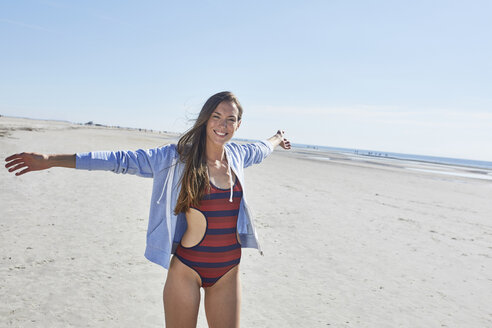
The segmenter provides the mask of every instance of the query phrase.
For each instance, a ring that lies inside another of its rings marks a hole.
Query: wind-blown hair
[[[181,179],[181,188],[174,212],[176,214],[183,212],[187,212],[191,206],[198,207],[200,201],[203,197],[207,188],[209,187],[209,180],[206,159],[206,126],[209,119],[219,104],[224,101],[230,102],[235,104],[239,111],[238,122],[241,118],[243,112],[242,107],[234,94],[228,91],[223,91],[212,96],[206,101],[193,125],[179,140],[177,146],[177,150],[181,161],[186,164]]]

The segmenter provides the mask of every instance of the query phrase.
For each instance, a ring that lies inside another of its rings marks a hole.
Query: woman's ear
[[[237,131],[238,130],[240,126],[242,121],[240,119],[238,122],[235,130]]]

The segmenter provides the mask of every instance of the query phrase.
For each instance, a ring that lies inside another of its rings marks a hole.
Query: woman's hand
[[[285,131],[281,130],[278,130],[276,135],[280,138],[281,141],[280,141],[279,145],[283,148],[287,150],[291,148],[290,141],[286,138],[284,136]]]
[[[278,130],[276,134],[267,140],[272,144],[273,148],[274,148],[279,145],[283,148],[288,150],[289,149],[291,148],[290,141],[284,137],[284,135],[285,131],[281,130]]]
[[[60,154],[50,155],[35,153],[21,153],[19,154],[15,154],[5,159],[8,163],[4,166],[11,172],[18,171],[14,174],[17,176],[33,171],[44,170],[53,167],[57,167],[76,168],[76,154]]]
[[[4,166],[10,170],[7,171],[11,172],[18,171],[14,174],[17,176],[24,174],[28,172],[42,170],[50,168],[49,156],[44,154],[34,153],[22,153],[18,154],[15,154],[5,159],[8,163]]]

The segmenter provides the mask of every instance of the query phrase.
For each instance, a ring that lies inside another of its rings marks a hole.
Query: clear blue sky
[[[332,1],[68,1],[0,1],[0,114],[4,115],[98,123],[183,132],[209,96],[219,91],[230,90],[237,94],[246,111],[237,137],[259,139],[269,136],[282,127],[293,142],[343,147],[487,160],[492,160],[492,1],[419,0],[415,1]]]

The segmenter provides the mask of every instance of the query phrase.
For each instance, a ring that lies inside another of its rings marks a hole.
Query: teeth
[[[216,131],[215,130],[216,134],[218,134],[220,136],[225,136],[226,134],[227,133],[223,133]]]

